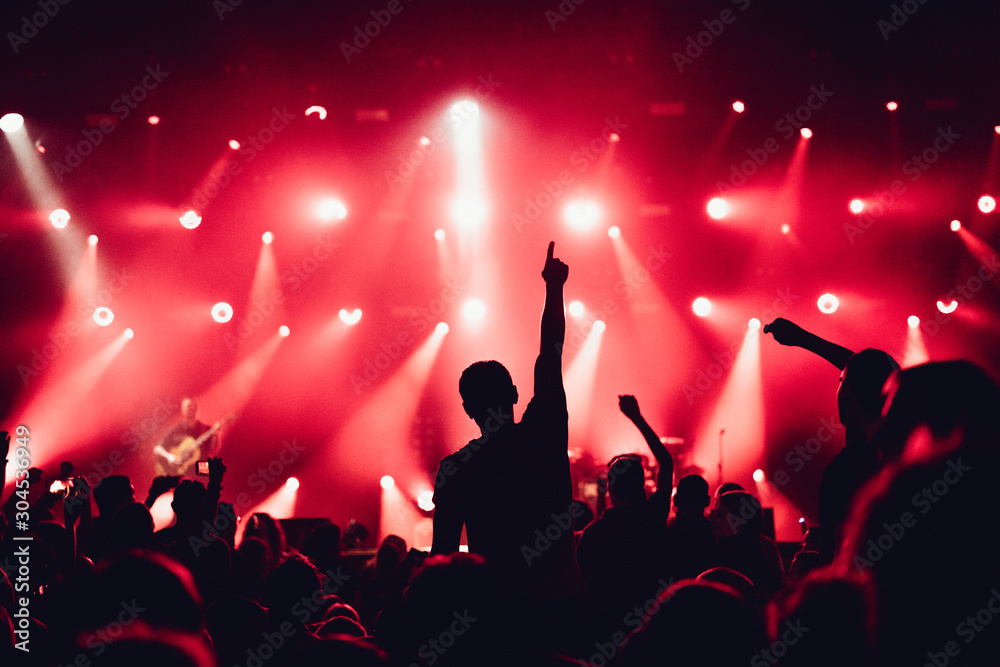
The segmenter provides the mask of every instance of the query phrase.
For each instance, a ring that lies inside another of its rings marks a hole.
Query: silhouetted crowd
[[[0,665],[279,666],[443,666],[541,665],[702,666],[892,666],[1000,665],[1000,532],[997,519],[1000,428],[1000,387],[983,369],[967,361],[932,362],[902,370],[890,355],[870,348],[855,353],[778,318],[763,329],[779,343],[815,353],[839,369],[838,410],[844,441],[817,488],[821,526],[806,533],[796,554],[784,558],[766,528],[766,512],[754,494],[730,482],[713,491],[699,474],[675,479],[673,459],[631,395],[619,396],[619,409],[643,435],[657,468],[652,493],[641,456],[625,453],[612,459],[599,482],[597,509],[574,497],[568,455],[568,415],[561,368],[564,334],[563,287],[569,272],[550,244],[544,268],[545,300],[532,394],[519,422],[512,417],[521,395],[506,368],[494,360],[472,363],[459,380],[463,408],[482,434],[442,461],[436,477],[433,545],[430,555],[410,549],[402,538],[389,535],[366,564],[346,557],[342,529],[328,520],[312,526],[296,549],[267,513],[247,517],[239,545],[234,507],[223,500],[224,462],[211,457],[207,481],[158,476],[141,503],[128,476],[108,475],[91,489],[85,479],[20,466],[17,433],[2,434],[8,477],[0,522]],[[150,507],[170,490],[175,518],[170,526],[155,532]]]

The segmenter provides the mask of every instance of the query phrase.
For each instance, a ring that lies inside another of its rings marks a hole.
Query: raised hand
[[[542,276],[546,283],[561,285],[566,282],[568,275],[568,266],[559,259],[554,257],[554,241],[549,243],[546,261],[542,272]]]
[[[630,419],[634,421],[642,416],[637,401],[633,395],[619,395],[619,407],[622,413]]]
[[[209,483],[221,484],[223,476],[227,468],[224,464],[221,457],[213,457],[208,459],[209,473]]]
[[[808,335],[806,331],[797,325],[790,321],[782,318],[778,318],[763,327],[763,333],[770,333],[778,343],[782,345],[804,347],[806,343]]]

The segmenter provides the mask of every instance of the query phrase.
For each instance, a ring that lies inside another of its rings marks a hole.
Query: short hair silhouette
[[[646,500],[645,489],[645,472],[640,455],[635,454],[623,454],[614,457],[608,464],[608,487],[616,496],[629,503],[641,503]]]
[[[693,509],[705,508],[710,504],[709,487],[707,481],[699,475],[695,474],[690,474],[681,478],[678,482],[674,501],[676,508]]]
[[[500,362],[493,360],[476,362],[467,367],[460,377],[459,388],[466,411],[471,417],[486,416],[489,409],[516,403],[517,399],[516,388],[509,372]]]

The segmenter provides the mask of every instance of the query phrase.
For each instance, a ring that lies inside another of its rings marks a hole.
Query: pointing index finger
[[[550,241],[548,248],[547,255],[547,259],[551,260],[554,256],[554,241]]]

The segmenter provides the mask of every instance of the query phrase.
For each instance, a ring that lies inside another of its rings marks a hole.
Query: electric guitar
[[[201,447],[214,435],[218,432],[221,427],[237,418],[237,413],[233,412],[218,421],[200,436],[196,438],[190,436],[186,437],[180,442],[166,451],[175,458],[173,462],[161,454],[157,452],[156,469],[156,475],[182,476],[189,475],[193,467],[201,457]]]

